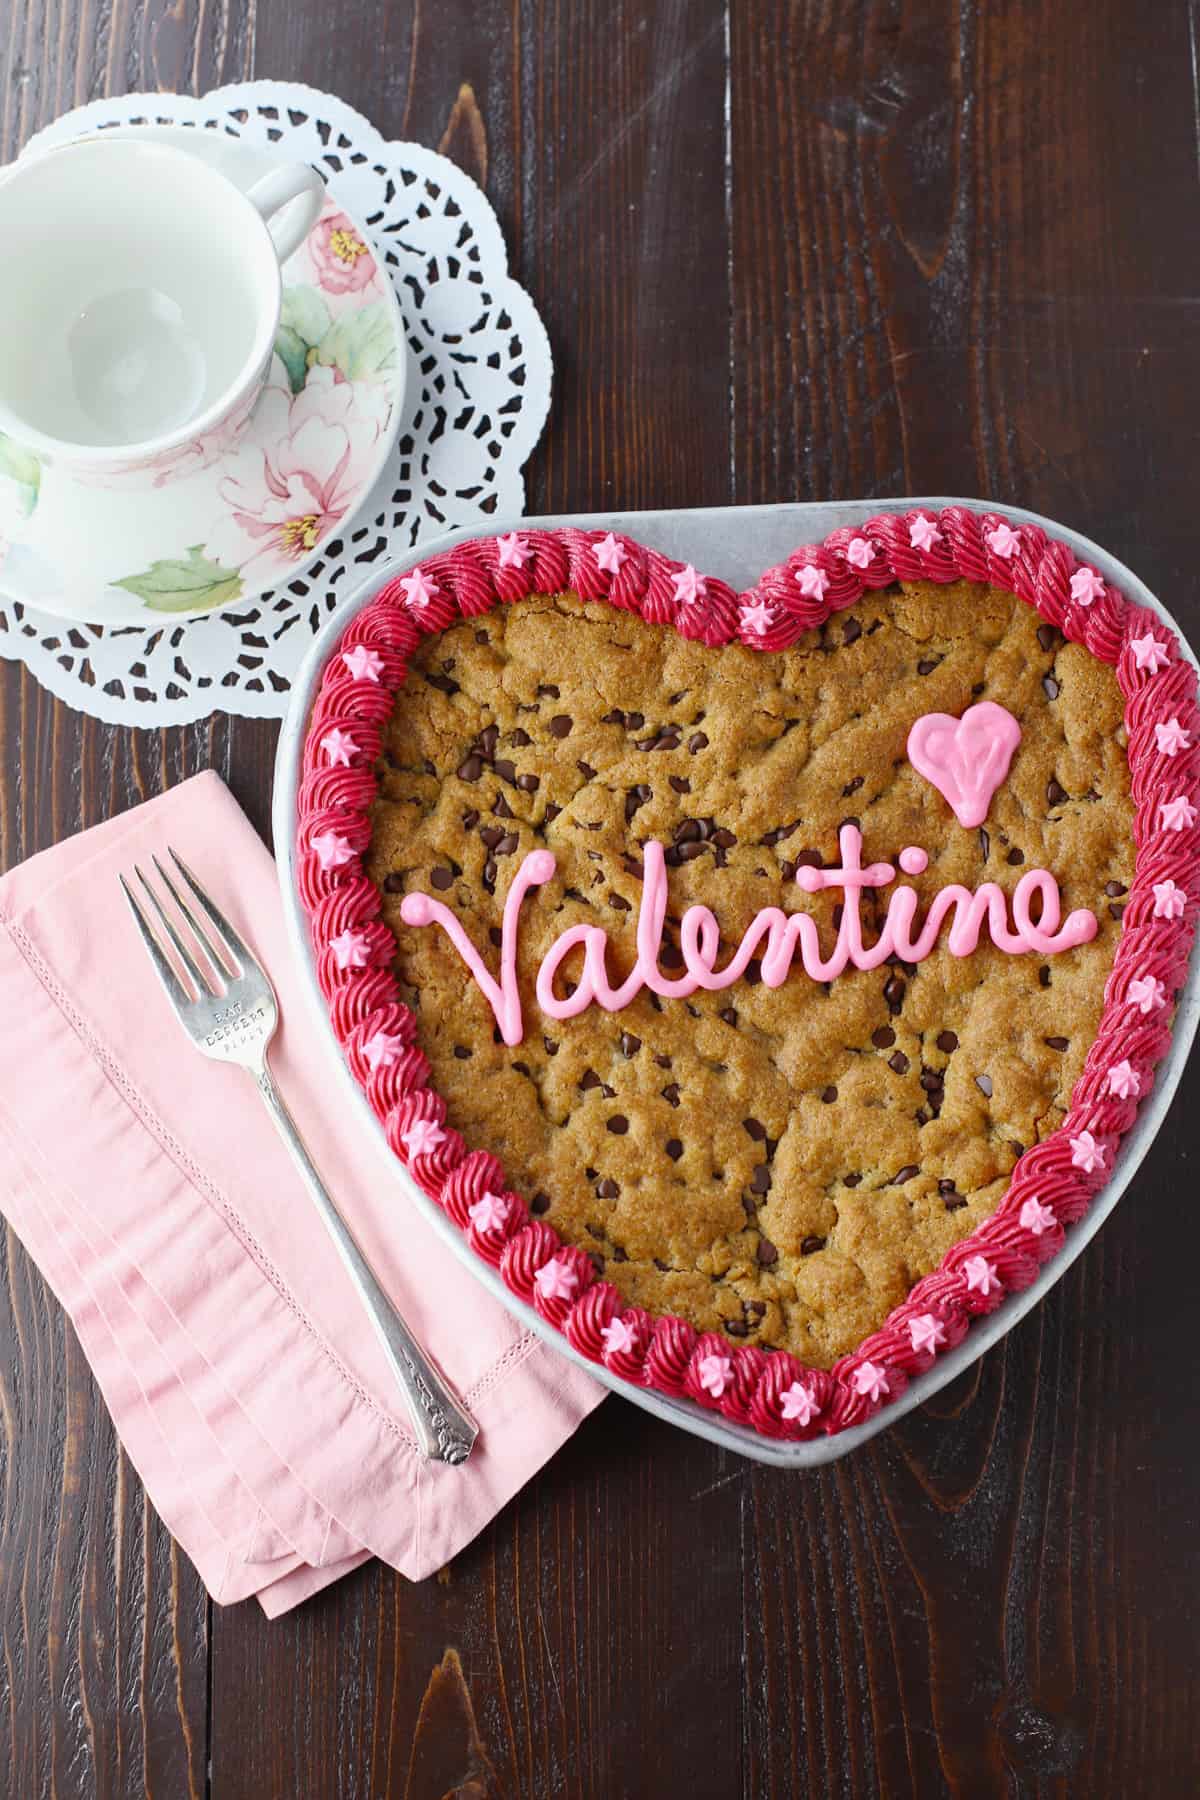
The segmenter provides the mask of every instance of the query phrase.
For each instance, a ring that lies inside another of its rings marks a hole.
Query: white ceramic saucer
[[[144,624],[156,614],[177,615],[243,602],[292,579],[348,526],[382,469],[399,430],[406,374],[403,325],[387,273],[377,266],[366,231],[330,197],[306,244],[285,264],[281,323],[268,381],[248,420],[145,470],[100,485],[72,476],[0,433],[0,594],[45,613],[96,624]],[[271,168],[275,159],[226,136],[196,128],[122,127],[121,135],[148,134],[202,156],[245,187]]]

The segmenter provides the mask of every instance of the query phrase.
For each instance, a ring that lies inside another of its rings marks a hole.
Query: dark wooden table
[[[539,1479],[440,1577],[416,1587],[373,1565],[275,1625],[252,1604],[217,1611],[145,1502],[62,1315],[11,1233],[0,1248],[0,1797],[189,1797],[635,1797],[1057,1795],[1175,1800],[1200,1785],[1200,1533],[1195,1270],[1178,1246],[1200,1242],[1187,1156],[1198,1147],[1193,1079],[1123,1206],[1047,1302],[943,1398],[819,1476],[789,1477],[733,1460],[610,1399]],[[551,333],[559,366],[553,417],[528,472],[531,511],[706,504],[917,492],[979,494],[1034,507],[1094,534],[1137,569],[1200,636],[1195,554],[1200,293],[1196,0],[576,0],[8,0],[0,46],[0,153],[65,108],[109,91],[204,88],[261,73],[303,79],[343,94],[389,134],[440,146],[485,185]],[[161,734],[109,729],[54,703],[18,666],[0,665],[0,862],[6,865],[205,766],[218,768],[265,831],[274,728],[227,717]]]

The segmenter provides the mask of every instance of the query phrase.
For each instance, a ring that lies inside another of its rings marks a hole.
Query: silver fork
[[[250,1073],[370,1318],[405,1399],[422,1453],[430,1459],[458,1465],[468,1458],[479,1429],[410,1332],[376,1278],[311,1159],[268,1067],[267,1050],[278,1024],[278,1000],[264,969],[173,849],[168,851],[179,875],[208,924],[206,929],[157,858],[152,858],[161,883],[196,940],[190,948],[139,867],[133,872],[191,988],[185,984],[123,874],[119,878],[147,951],[179,1021],[193,1045],[205,1055],[243,1067]]]

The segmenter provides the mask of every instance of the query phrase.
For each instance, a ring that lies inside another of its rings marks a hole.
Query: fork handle
[[[278,1131],[306,1185],[324,1225],[366,1309],[409,1410],[420,1449],[427,1458],[453,1464],[463,1463],[470,1453],[479,1429],[415,1340],[376,1277],[325,1186],[264,1060],[261,1069],[250,1071]]]

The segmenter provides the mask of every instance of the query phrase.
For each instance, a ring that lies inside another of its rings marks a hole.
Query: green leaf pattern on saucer
[[[193,611],[201,607],[207,608],[237,599],[242,594],[242,581],[237,572],[226,569],[204,557],[201,545],[190,546],[184,559],[177,560],[155,560],[144,573],[129,576],[114,584],[136,595],[151,610],[168,613]]]
[[[7,491],[4,497],[6,505],[18,519],[25,519],[31,516],[37,504],[41,480],[41,461],[38,455],[4,433],[0,433],[0,481]]]

